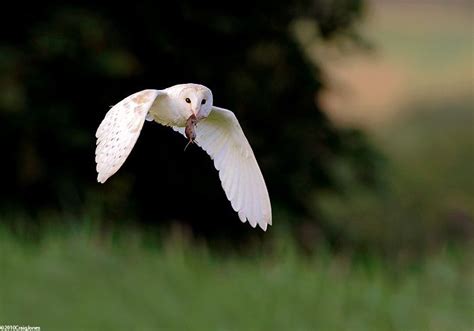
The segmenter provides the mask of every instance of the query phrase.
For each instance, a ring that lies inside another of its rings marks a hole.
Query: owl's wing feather
[[[129,96],[118,103],[110,109],[101,123],[96,132],[97,144],[95,155],[95,160],[97,164],[96,169],[98,173],[97,181],[103,183],[121,167],[127,158],[135,144],[140,133],[149,110],[153,103],[158,101],[161,97],[166,96],[166,92],[159,90],[154,90],[148,89],[136,93]]]
[[[196,143],[209,154],[219,172],[219,177],[226,195],[231,203],[233,209],[237,212],[242,222],[248,221],[254,228],[257,224],[265,231],[268,224],[272,224],[271,204],[265,182],[250,145],[244,134],[240,125],[233,112],[219,107],[213,107],[209,116],[199,122],[196,127]],[[184,128],[173,127],[174,130],[184,134]]]

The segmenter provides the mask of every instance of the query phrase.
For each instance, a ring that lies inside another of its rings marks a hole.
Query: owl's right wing
[[[98,173],[97,181],[103,183],[110,177],[119,170],[129,155],[137,140],[142,128],[150,107],[161,99],[167,96],[166,91],[149,89],[132,94],[115,105],[109,110],[98,128],[96,133],[97,145],[95,153],[96,169]]]

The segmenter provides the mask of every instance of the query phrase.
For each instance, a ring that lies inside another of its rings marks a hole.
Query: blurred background
[[[47,330],[474,330],[474,172],[474,61],[473,9],[471,1],[296,0],[291,2],[265,0],[255,3],[142,2],[108,5],[85,0],[79,4],[14,4],[0,24],[0,135],[3,150],[0,195],[0,325],[37,325]],[[148,88],[160,89],[186,82],[203,83],[213,91],[215,104],[234,111],[251,143],[267,183],[273,207],[273,225],[265,232],[241,223],[226,198],[211,160],[195,145],[183,152],[186,140],[168,128],[147,122],[131,155],[119,172],[103,185],[97,184],[94,159],[95,131],[110,106],[136,91]]]

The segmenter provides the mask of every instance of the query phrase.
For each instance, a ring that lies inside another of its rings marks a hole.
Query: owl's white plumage
[[[213,106],[213,98],[212,93],[207,87],[196,84],[181,84],[162,90],[145,90],[134,94],[121,101],[109,110],[96,133],[97,140],[96,157],[98,181],[103,183],[122,166],[134,146],[146,119],[152,119],[161,124],[170,126],[176,131],[185,134],[185,127],[189,118],[194,115],[197,120],[195,131],[196,137],[195,142],[210,155],[219,174],[222,185],[228,199],[242,222],[248,221],[254,228],[257,224],[265,231],[268,224],[272,224],[271,207],[266,185],[252,150],[244,134],[236,117],[231,111]]]

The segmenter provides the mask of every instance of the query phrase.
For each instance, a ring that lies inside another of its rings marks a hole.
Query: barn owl
[[[272,222],[271,204],[265,182],[253,152],[234,113],[229,110],[213,106],[213,96],[210,88],[197,84],[180,84],[161,90],[148,89],[130,95],[115,105],[108,111],[96,132],[97,143],[95,157],[98,182],[103,183],[119,170],[129,155],[137,140],[145,121],[153,121],[169,127],[185,136],[188,140],[188,144],[195,143],[208,153],[218,171],[222,186],[228,199],[242,222],[248,222],[254,228],[257,224],[265,231]]]

